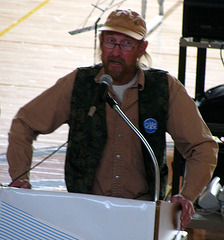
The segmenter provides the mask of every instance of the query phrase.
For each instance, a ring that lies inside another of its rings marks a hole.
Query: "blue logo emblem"
[[[158,124],[156,120],[152,118],[147,118],[149,119],[146,119],[143,123],[144,128],[147,133],[154,133],[158,128]]]

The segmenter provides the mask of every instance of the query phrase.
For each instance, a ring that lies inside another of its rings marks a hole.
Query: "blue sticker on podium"
[[[149,119],[146,119],[143,123],[144,128],[147,133],[154,133],[158,128],[158,124],[156,120],[152,118],[147,118]]]

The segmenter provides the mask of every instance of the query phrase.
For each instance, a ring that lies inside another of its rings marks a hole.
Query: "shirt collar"
[[[136,85],[138,84],[139,86],[139,90],[142,91],[144,89],[145,79],[143,70],[140,68],[138,68],[138,78],[135,84],[133,85],[137,84]],[[98,83],[100,83],[100,79],[103,74],[105,74],[105,71],[103,67],[95,78],[95,82]]]

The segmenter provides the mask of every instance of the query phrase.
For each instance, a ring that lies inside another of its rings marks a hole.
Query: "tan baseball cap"
[[[137,13],[133,11],[129,10],[116,10],[112,12],[111,12],[107,19],[105,23],[99,30],[100,31],[113,31],[127,35],[138,40],[141,40],[146,38],[146,32],[147,32],[146,28],[146,24],[143,18]]]

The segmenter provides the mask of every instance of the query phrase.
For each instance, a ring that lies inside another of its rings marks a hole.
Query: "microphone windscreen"
[[[111,87],[113,82],[112,77],[110,75],[106,74],[105,74],[103,75],[102,75],[100,79],[100,83],[104,83],[103,82],[107,84],[107,85]]]

